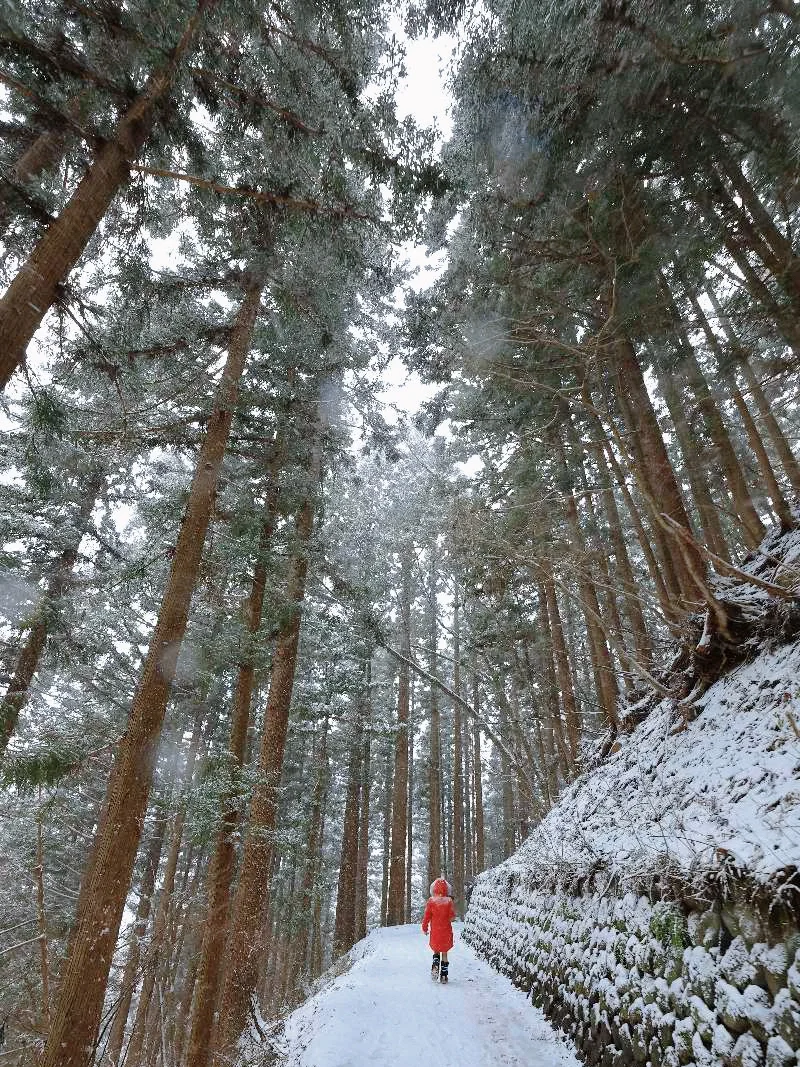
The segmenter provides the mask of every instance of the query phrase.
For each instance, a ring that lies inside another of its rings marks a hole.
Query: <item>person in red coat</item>
[[[430,927],[429,945],[433,952],[432,979],[447,983],[449,969],[448,952],[453,946],[453,936],[452,921],[457,918],[452,898],[452,891],[448,882],[440,877],[431,884],[431,895],[427,902],[422,922],[422,931],[426,935]]]

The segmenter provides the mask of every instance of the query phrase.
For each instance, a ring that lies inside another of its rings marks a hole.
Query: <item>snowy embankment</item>
[[[768,604],[767,593],[745,589],[740,598],[746,612],[779,621],[769,638],[757,618],[737,665],[689,702],[670,699],[642,703],[650,709],[638,726],[617,738],[608,756],[577,779],[514,857],[480,877],[467,914],[465,937],[477,951],[522,988],[572,1037],[590,1063],[664,1066],[725,1064],[734,1067],[787,1067],[800,1063],[800,653],[794,619],[781,632],[783,605]],[[770,544],[769,581],[797,555],[796,534]]]
[[[532,1008],[523,994],[502,978],[461,941],[458,923],[456,941],[451,957],[450,983],[444,987],[431,981],[428,944],[418,925],[375,930],[352,949],[314,995],[288,1017],[277,1050],[277,1061],[297,1067],[411,1067],[439,1063],[471,1067],[577,1067],[577,1061],[539,1011]]]

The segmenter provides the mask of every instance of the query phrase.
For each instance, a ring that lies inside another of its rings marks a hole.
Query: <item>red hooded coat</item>
[[[448,883],[443,879],[437,879],[432,885],[432,895],[427,902],[422,924],[423,933],[427,934],[430,926],[430,934],[429,945],[434,952],[447,952],[453,947],[453,938],[452,921],[457,918],[453,902],[448,894],[449,888]]]

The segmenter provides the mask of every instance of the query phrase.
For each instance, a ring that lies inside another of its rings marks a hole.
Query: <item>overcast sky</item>
[[[390,28],[404,45],[406,53],[405,66],[407,73],[397,92],[397,107],[399,118],[411,116],[422,126],[437,124],[442,142],[450,136],[452,125],[450,116],[451,98],[445,84],[454,47],[454,39],[449,36],[411,40],[405,37],[400,20],[394,17]],[[395,421],[391,409],[395,407],[410,414],[414,413],[425,399],[433,395],[435,388],[423,385],[416,374],[409,374],[401,361],[395,359],[386,371],[387,387],[383,395],[388,408],[387,419]],[[445,255],[441,252],[429,257],[424,246],[408,243],[402,247],[401,253],[418,272],[412,288],[421,289],[431,284],[444,267]]]

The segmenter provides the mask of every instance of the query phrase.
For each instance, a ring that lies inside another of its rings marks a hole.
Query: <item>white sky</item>
[[[455,39],[448,35],[410,40],[405,37],[400,20],[396,16],[391,23],[391,31],[404,43],[406,76],[401,82],[396,96],[398,117],[411,117],[422,126],[437,125],[440,135],[439,144],[448,139],[452,130],[450,111],[452,99],[446,85],[449,64],[455,47]],[[436,387],[423,384],[416,373],[409,373],[400,359],[393,359],[384,375],[388,385],[381,397],[387,405],[386,418],[394,423],[398,417],[393,407],[412,415],[421,404],[436,392]],[[429,256],[426,247],[408,242],[401,249],[401,255],[418,273],[410,288],[420,291],[434,282],[445,266],[446,254],[441,252]]]

